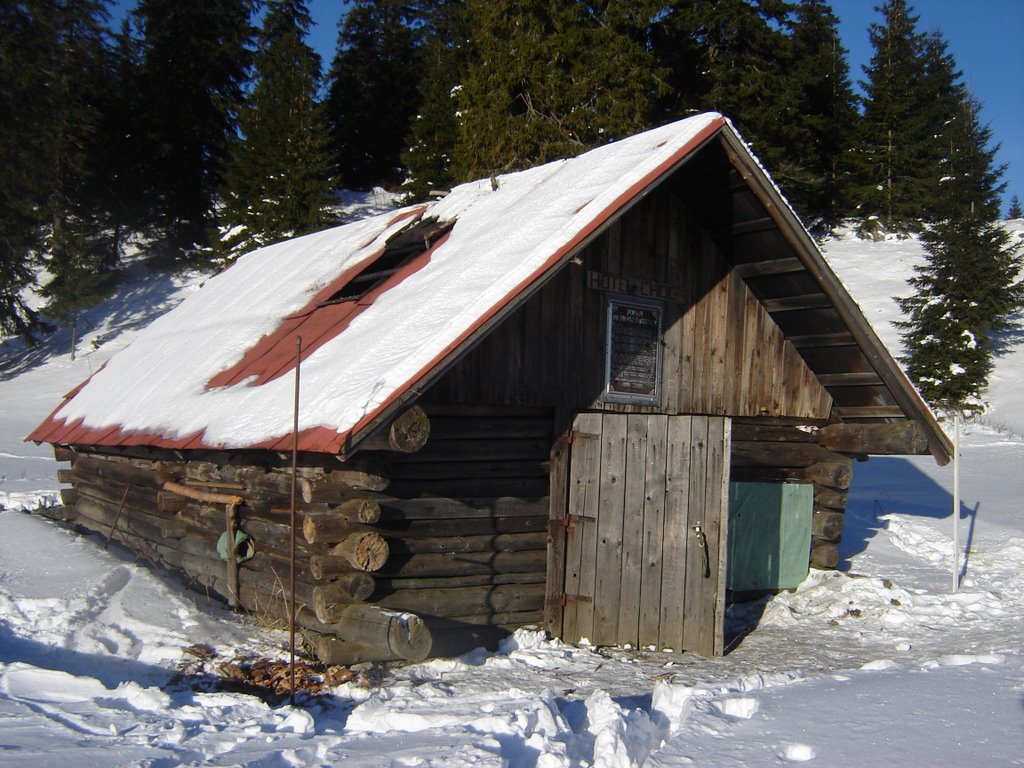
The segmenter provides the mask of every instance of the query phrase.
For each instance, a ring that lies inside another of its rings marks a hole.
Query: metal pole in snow
[[[296,597],[296,522],[297,490],[297,471],[300,375],[302,346],[301,337],[296,336],[296,356],[294,386],[293,417],[293,439],[291,463],[290,526],[289,558],[290,574],[289,624],[290,646],[290,688],[289,703],[294,706],[296,677],[295,673]]]
[[[957,593],[959,584],[959,554],[959,519],[960,499],[959,476],[959,459],[960,415],[959,411],[955,411],[953,415],[954,428],[953,473],[953,556],[952,591]]]

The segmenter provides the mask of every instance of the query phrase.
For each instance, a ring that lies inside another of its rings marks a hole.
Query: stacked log
[[[296,622],[330,659],[415,658],[429,653],[432,634],[466,626],[513,626],[541,621],[546,563],[547,465],[551,415],[541,410],[439,408],[428,417],[420,409],[401,431],[389,430],[378,442],[389,451],[362,452],[341,461],[334,455],[301,454],[297,476]],[[129,547],[145,560],[182,572],[190,586],[225,599],[234,596],[243,609],[282,626],[288,618],[291,474],[289,458],[270,452],[173,452],[154,449],[60,449],[72,466],[61,473],[77,523]],[[238,499],[234,526],[253,542],[255,554],[238,564],[235,577],[216,547],[227,527],[226,499]],[[403,453],[427,435],[431,438],[418,452]]]
[[[811,542],[808,561],[811,568],[832,569],[838,565],[840,540],[843,528],[847,491],[852,480],[852,457],[823,445],[820,425],[798,425],[735,420],[733,426],[731,478],[735,480],[755,482],[780,482],[791,481],[812,483],[814,487]]]

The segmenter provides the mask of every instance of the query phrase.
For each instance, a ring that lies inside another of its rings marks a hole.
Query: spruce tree
[[[1007,216],[1010,219],[1015,219],[1024,218],[1024,210],[1022,210],[1020,201],[1017,195],[1014,195],[1011,199]]]
[[[472,178],[516,169],[581,152],[598,145],[619,139],[649,127],[653,99],[660,90],[662,73],[642,41],[649,11],[644,5],[616,0],[600,3],[549,3],[538,0],[470,0],[466,5],[471,48],[466,74],[459,93],[460,133],[456,153],[460,178]]]
[[[845,50],[839,40],[838,21],[826,0],[801,0],[791,23],[789,62],[784,68],[781,100],[787,105],[783,120],[770,139],[778,142],[781,150],[771,167],[771,172],[805,222],[815,230],[829,230],[850,214],[850,158],[858,116],[855,97],[852,90]]]
[[[146,149],[144,174],[148,183],[147,200],[154,226],[177,249],[187,254],[206,244],[228,144],[235,131],[236,120],[248,74],[254,0],[142,0],[133,13],[140,37],[138,88],[141,139]]]
[[[1020,281],[1021,259],[1017,247],[1011,245],[1008,232],[997,224],[1001,169],[994,166],[990,130],[978,122],[978,104],[968,96],[943,132],[949,150],[943,161],[944,204],[936,207],[937,221],[920,235],[926,247],[926,259],[910,281],[916,293],[898,301],[908,318],[901,324],[908,373],[927,399],[937,407],[969,413],[984,409],[982,398],[995,355],[1001,350],[1002,334],[1011,324],[1012,315],[1024,305],[1024,286]]]
[[[429,14],[423,49],[423,72],[419,92],[419,107],[410,127],[410,133],[400,159],[408,174],[402,188],[411,200],[425,199],[431,191],[449,189],[456,181],[454,158],[458,136],[457,97],[465,67],[466,45],[465,19],[462,3],[454,0],[441,0]]]
[[[255,85],[238,121],[241,135],[233,141],[223,185],[222,247],[230,256],[322,227],[330,221],[329,203],[332,186],[332,167],[326,124],[317,98],[321,74],[319,56],[303,41],[312,22],[303,0],[274,0],[270,4],[261,29],[255,63]]]
[[[417,3],[406,0],[355,0],[341,23],[336,54],[329,75],[329,90],[326,107],[341,183],[352,188],[367,189],[374,185],[397,186],[403,179],[401,156],[419,101],[419,85],[422,73],[421,52],[421,9]]]
[[[29,281],[33,265],[44,264],[51,277],[40,293],[49,300],[44,312],[74,329],[79,312],[102,296],[112,283],[119,253],[110,239],[110,223],[96,183],[104,171],[95,163],[99,153],[100,95],[108,79],[106,7],[100,0],[31,0],[4,18],[6,30],[18,29],[21,39],[4,48],[16,70],[4,95],[17,98],[13,111],[30,122],[13,121],[10,137],[17,143],[4,145],[5,183],[0,183],[11,202],[2,225],[5,230],[4,304],[8,330],[25,331],[31,319],[12,294],[11,287],[24,288]]]
[[[92,0],[59,0],[51,5],[48,21],[51,26],[52,55],[50,59],[52,71],[48,84],[50,118],[45,127],[46,155],[50,165],[48,192],[44,209],[49,232],[45,242],[45,263],[51,279],[39,292],[49,300],[44,312],[71,329],[71,354],[74,359],[80,313],[107,295],[115,281],[119,255],[116,243],[112,242],[108,215],[96,193],[96,181],[103,171],[94,164],[98,156],[99,98],[109,70],[106,46],[106,11],[103,3]]]
[[[42,64],[48,48],[44,31],[39,21],[42,10],[38,2],[0,4],[0,112],[3,116],[3,128],[0,132],[0,335],[30,335],[38,323],[38,318],[25,301],[22,291],[33,282],[32,254],[42,240],[39,211],[45,196],[45,183],[38,171],[43,155],[37,126],[46,119],[47,109]]]
[[[861,218],[894,230],[917,230],[924,215],[935,154],[933,137],[937,127],[934,121],[935,80],[928,77],[926,65],[926,38],[917,31],[918,16],[913,15],[905,0],[888,0],[879,8],[885,23],[870,25],[869,36],[874,52],[871,61],[865,68],[866,81],[861,84],[865,92],[863,117],[856,155],[856,201]]]
[[[673,95],[671,104],[663,106],[669,117],[675,118],[696,111],[717,110],[730,118],[769,167],[773,168],[782,157],[784,142],[780,136],[783,127],[795,118],[792,93],[784,87],[787,67],[791,57],[790,44],[785,28],[793,11],[792,4],[783,0],[675,0],[656,16],[652,28],[653,49],[660,63],[668,68]]]

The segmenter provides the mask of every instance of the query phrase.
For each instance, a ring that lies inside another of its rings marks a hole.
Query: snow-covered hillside
[[[195,289],[201,277],[151,274],[141,259],[115,298],[93,312],[76,361],[58,353],[63,337],[30,351],[14,341],[0,346],[0,665],[0,765],[69,766],[510,766],[514,768],[775,765],[802,762],[824,766],[1024,765],[1024,517],[1024,342],[996,362],[989,415],[966,428],[962,441],[961,587],[952,594],[952,472],[927,458],[875,458],[856,467],[844,537],[842,572],[814,572],[798,590],[731,612],[733,627],[753,627],[725,658],[570,647],[521,630],[499,649],[366,674],[292,706],[214,687],[208,677],[175,672],[209,670],[240,655],[280,656],[286,637],[229,614],[93,538],[83,537],[24,511],[55,501],[59,486],[50,450],[20,441],[65,394],[129,341],[136,329]],[[906,278],[922,253],[916,241],[861,242],[846,234],[826,244],[825,253],[885,342],[898,349],[893,296],[907,293]],[[204,664],[184,648],[208,643],[218,655]],[[1024,221],[1009,225],[1024,238]]]

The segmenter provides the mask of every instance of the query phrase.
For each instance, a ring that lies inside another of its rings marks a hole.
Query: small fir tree
[[[317,97],[320,85],[320,58],[303,40],[312,22],[303,0],[278,0],[270,4],[262,27],[255,65],[255,86],[239,120],[241,134],[232,144],[223,190],[222,246],[227,255],[235,256],[254,248],[323,227],[332,219],[329,208],[332,185],[332,168],[326,124]]]
[[[1014,195],[1011,199],[1008,211],[1008,219],[1017,219],[1024,218],[1024,210],[1022,210],[1020,201],[1017,195]]]

